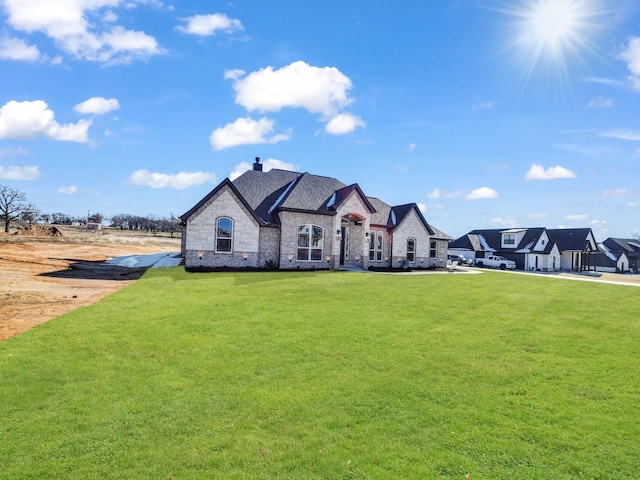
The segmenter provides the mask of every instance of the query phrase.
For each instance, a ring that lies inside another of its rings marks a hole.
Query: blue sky
[[[226,177],[239,175],[259,155],[267,168],[276,167],[335,177],[391,204],[418,203],[429,222],[455,238],[474,228],[505,228],[518,226],[591,227],[600,242],[609,236],[628,237],[640,233],[640,4],[634,0],[428,0],[326,0],[322,2],[267,1],[71,0],[0,0],[0,184],[20,189],[42,212],[181,215]]]

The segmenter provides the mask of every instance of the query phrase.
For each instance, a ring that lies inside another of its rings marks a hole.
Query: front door
[[[349,239],[350,231],[349,227],[344,227],[344,225],[341,229],[341,233],[340,256],[340,265],[345,265],[345,262],[348,262],[349,256]]]

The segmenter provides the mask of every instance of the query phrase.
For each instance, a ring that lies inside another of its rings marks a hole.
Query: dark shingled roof
[[[386,227],[390,225],[390,220],[391,206],[379,199],[374,197],[367,197],[369,202],[375,208],[375,213],[371,217],[371,225],[384,226]]]
[[[411,211],[415,211],[419,219],[423,224],[430,235],[434,235],[435,232],[433,231],[420,211],[416,203],[411,203],[392,207],[392,211],[395,213],[396,219],[395,223],[392,228],[394,228],[401,224],[404,219],[408,216]]]
[[[589,243],[588,238],[591,233],[591,228],[575,228],[573,229],[548,229],[547,231],[550,238],[558,244],[559,251],[584,251]]]
[[[640,258],[640,239],[609,238],[602,242],[610,251],[616,253],[621,252],[625,252],[628,258],[633,258],[637,259]]]
[[[355,191],[371,214],[371,224],[394,229],[414,210],[429,233],[443,239],[451,239],[440,230],[434,230],[427,222],[415,203],[411,203],[393,207],[378,199],[366,196],[357,183],[347,186],[335,178],[275,169],[265,172],[251,169],[232,181],[225,179],[195,206],[180,217],[183,223],[221,189],[227,185],[251,213],[261,226],[276,225],[279,221],[277,212],[284,210],[310,212],[335,216],[336,209]]]
[[[539,240],[542,234],[546,231],[549,238],[543,253],[550,253],[554,245],[557,245],[560,251],[584,251],[589,241],[588,239],[591,232],[591,228],[561,229],[546,229],[543,227],[537,227],[525,229],[488,229],[474,230],[450,243],[448,248],[457,249],[468,249],[476,251],[480,251],[484,250],[479,237],[483,237],[492,250],[500,251],[504,252],[511,251],[515,252],[527,248],[533,248]],[[519,244],[512,247],[507,248],[501,246],[502,234],[511,230],[527,230]]]

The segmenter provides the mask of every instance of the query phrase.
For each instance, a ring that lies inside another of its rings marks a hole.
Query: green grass
[[[404,276],[328,272],[188,274],[176,268],[149,271],[141,280],[93,306],[74,311],[0,344],[0,473],[1,478],[146,479],[253,478],[395,478],[510,479],[637,478],[640,471],[640,292],[637,288],[498,273]]]

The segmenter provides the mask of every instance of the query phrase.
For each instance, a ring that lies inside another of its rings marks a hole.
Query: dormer
[[[519,245],[527,231],[527,229],[510,229],[501,232],[501,249],[515,249]]]
[[[546,248],[549,242],[549,238],[547,233],[545,229],[541,234],[536,244],[533,249],[535,251],[544,251]]]

